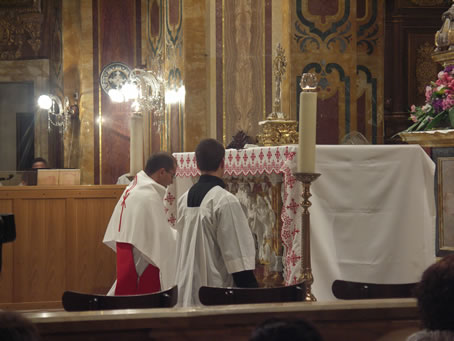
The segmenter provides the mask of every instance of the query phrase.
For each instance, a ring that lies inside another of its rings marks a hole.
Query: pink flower
[[[413,111],[413,114],[416,110],[416,106],[415,105],[411,105],[410,109],[412,113]]]
[[[413,114],[411,114],[410,117],[412,121],[416,123],[418,121],[417,117]]]
[[[430,86],[426,86],[425,97],[426,95],[426,101],[429,101],[432,95],[433,91],[432,87]]]
[[[447,96],[442,102],[442,108],[443,110],[447,110],[454,106],[454,98],[450,96]]]

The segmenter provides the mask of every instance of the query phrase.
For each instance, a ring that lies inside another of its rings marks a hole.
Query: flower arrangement
[[[424,106],[419,107],[412,105],[410,109],[410,119],[414,122],[405,132],[416,131],[425,131],[435,129],[448,129],[454,126],[454,65],[450,65],[438,73],[438,79],[426,87],[425,96],[426,98]]]

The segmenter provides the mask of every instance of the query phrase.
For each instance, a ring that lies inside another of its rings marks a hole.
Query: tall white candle
[[[130,120],[130,175],[134,176],[143,169],[143,116],[139,113],[133,113]]]
[[[316,124],[317,102],[317,92],[313,91],[303,91],[300,93],[299,122],[299,141],[297,157],[297,172],[308,173],[315,173],[315,157],[316,135]]]

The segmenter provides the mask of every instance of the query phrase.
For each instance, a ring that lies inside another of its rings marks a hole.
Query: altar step
[[[199,341],[210,340],[247,340],[256,325],[270,318],[301,318],[311,321],[320,331],[326,341],[342,340],[349,341],[403,341],[407,336],[420,328],[416,299],[382,299],[380,300],[361,300],[306,303],[302,302],[286,303],[233,305],[191,308],[175,308],[78,312],[51,311],[45,312],[24,312],[24,315],[37,325],[43,340],[167,340],[195,340]]]

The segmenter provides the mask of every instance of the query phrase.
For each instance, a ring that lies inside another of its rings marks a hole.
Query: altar
[[[352,281],[389,284],[417,282],[425,268],[435,261],[435,232],[434,163],[419,145],[318,145],[316,149],[316,171],[322,175],[311,185],[311,254],[314,279],[312,290],[318,301],[335,300],[330,287],[335,279]],[[274,248],[277,257],[281,257],[281,270],[286,286],[295,283],[299,275],[301,259],[301,200],[302,186],[293,175],[296,170],[296,145],[263,147],[226,151],[225,168],[229,190],[237,177],[242,177],[250,189],[257,185],[253,178],[268,175],[267,181],[271,192],[282,177],[279,233],[283,248]],[[176,224],[176,199],[189,188],[199,173],[196,166],[194,153],[175,153],[178,164],[176,181],[166,196],[169,223]],[[244,205],[250,222],[252,206],[246,203],[241,188],[233,188],[236,195]],[[267,258],[267,249],[258,256]],[[254,216],[256,220],[265,216],[261,213]]]

